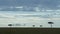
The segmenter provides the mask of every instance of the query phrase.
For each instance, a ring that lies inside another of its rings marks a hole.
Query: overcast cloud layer
[[[0,7],[3,6],[1,7],[5,7],[9,6],[7,7],[12,6],[34,6],[32,7],[37,6],[42,6],[40,7],[45,8],[49,9],[47,8],[54,9],[59,9],[60,5],[60,0],[0,0]]]
[[[21,25],[26,24],[28,26],[37,25],[35,26],[43,25],[43,27],[49,27],[51,26],[47,23],[50,21],[54,22],[53,28],[54,27],[60,27],[60,0],[0,0],[0,26],[6,26],[10,23],[14,24],[18,23],[19,24],[23,24]]]

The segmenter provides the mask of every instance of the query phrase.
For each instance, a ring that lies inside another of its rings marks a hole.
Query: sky
[[[54,22],[53,27],[60,27],[60,0],[0,0],[0,27],[3,26],[7,26],[8,28],[8,24],[17,24],[21,24],[22,27],[25,23],[27,25],[25,26],[32,27],[32,25],[36,25],[36,27],[40,27],[40,25],[43,25],[43,27],[50,27],[50,24],[48,24],[49,21]],[[17,25],[13,25],[15,26]]]

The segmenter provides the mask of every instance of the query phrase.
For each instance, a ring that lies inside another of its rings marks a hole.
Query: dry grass
[[[0,28],[0,34],[60,34],[60,28]]]

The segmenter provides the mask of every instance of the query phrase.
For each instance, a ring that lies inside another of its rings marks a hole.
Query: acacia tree
[[[35,25],[31,25],[34,27],[35,27]]]
[[[8,24],[8,26],[12,26],[12,24]]]
[[[42,25],[39,26],[42,28]]]
[[[52,28],[52,24],[55,24],[53,22],[49,22],[47,23],[51,25],[51,29]]]

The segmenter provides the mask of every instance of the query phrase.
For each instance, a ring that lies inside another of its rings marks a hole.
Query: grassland
[[[60,34],[60,28],[0,28],[0,34]]]

